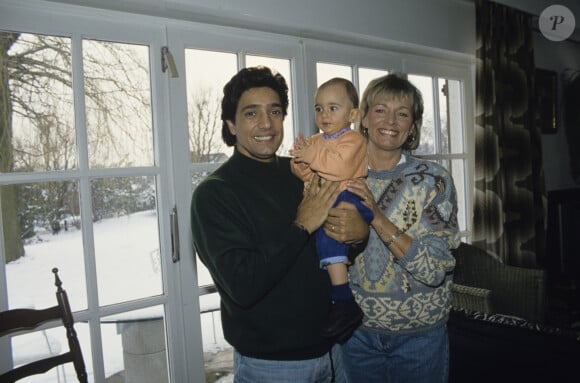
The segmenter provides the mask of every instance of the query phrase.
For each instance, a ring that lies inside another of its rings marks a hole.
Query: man
[[[355,209],[330,209],[338,193],[338,183],[324,182],[319,186],[317,178],[309,190],[303,193],[303,183],[290,172],[290,158],[275,156],[283,140],[283,123],[288,107],[288,88],[284,78],[265,67],[244,68],[225,85],[222,103],[222,136],[226,145],[235,147],[233,156],[198,186],[192,195],[191,216],[193,238],[198,255],[209,270],[220,294],[222,322],[225,338],[234,348],[234,377],[236,383],[284,383],[344,382],[340,348],[320,335],[321,327],[328,314],[330,302],[329,278],[326,272],[319,267],[312,233],[326,221],[325,228],[338,240],[351,243],[362,242],[368,235],[368,227]]]

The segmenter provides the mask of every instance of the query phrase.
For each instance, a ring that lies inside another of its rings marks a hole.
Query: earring
[[[413,144],[415,142],[416,138],[416,131],[414,128],[409,134],[407,140],[409,144]]]

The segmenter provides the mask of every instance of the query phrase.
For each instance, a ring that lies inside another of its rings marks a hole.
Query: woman
[[[364,92],[361,102],[361,130],[368,140],[369,168],[367,181],[352,181],[348,189],[361,196],[374,213],[369,241],[365,250],[355,260],[350,270],[350,283],[357,300],[364,313],[363,324],[343,347],[347,375],[350,383],[395,382],[432,383],[448,381],[449,344],[446,324],[450,307],[451,275],[455,262],[450,250],[459,245],[456,193],[452,178],[446,169],[436,163],[411,156],[408,152],[418,147],[423,109],[423,101],[420,91],[400,74],[390,74],[372,81]]]

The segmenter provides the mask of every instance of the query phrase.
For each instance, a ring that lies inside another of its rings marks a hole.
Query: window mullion
[[[440,105],[438,83],[438,78],[434,76],[431,78],[432,84],[433,110],[434,148],[434,153],[438,158],[437,162],[442,164],[441,149],[442,148],[441,141],[441,128],[442,130],[441,122],[441,118],[439,106]]]

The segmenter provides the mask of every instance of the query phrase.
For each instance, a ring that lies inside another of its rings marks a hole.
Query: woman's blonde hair
[[[423,113],[424,109],[423,98],[420,90],[416,87],[401,73],[392,73],[375,79],[370,82],[363,93],[360,104],[361,122],[358,129],[366,136],[368,132],[362,121],[367,115],[370,107],[377,98],[385,98],[408,99],[412,101],[412,127],[408,137],[402,148],[404,150],[413,150],[418,147],[420,139],[420,130],[422,126]]]

